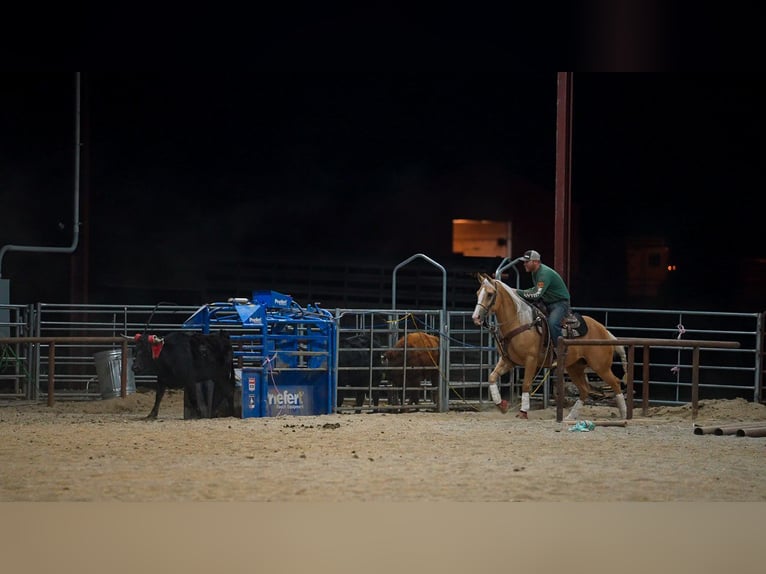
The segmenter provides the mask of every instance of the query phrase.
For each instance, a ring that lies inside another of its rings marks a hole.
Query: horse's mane
[[[517,290],[512,288],[500,280],[494,280],[495,287],[497,290],[500,285],[510,297],[516,308],[517,315],[519,320],[522,324],[527,323],[531,323],[534,319],[533,307],[525,301],[518,295]]]

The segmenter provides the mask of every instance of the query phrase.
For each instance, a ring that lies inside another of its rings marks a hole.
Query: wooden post
[[[573,72],[559,72],[557,82],[556,144],[555,195],[554,230],[554,266],[566,283],[570,282],[571,258],[572,251],[571,238],[571,185],[573,106],[572,101],[573,91]]]
[[[564,366],[566,362],[566,358],[568,347],[563,344],[564,338],[560,336],[557,342],[557,366],[555,370],[556,382],[555,386],[557,395],[556,400],[556,418],[557,422],[563,422],[564,387]]]
[[[632,345],[628,345],[627,358],[626,389],[627,394],[626,403],[626,419],[632,419],[633,415],[634,401],[633,402],[634,386],[634,378],[633,374],[634,370],[634,364],[635,346],[631,344]]]
[[[696,419],[698,412],[699,382],[699,360],[700,350],[699,346],[695,346],[693,350],[692,380],[692,389],[691,393],[692,397],[692,420]]]
[[[615,421],[609,420],[594,420],[590,421],[596,426],[609,427],[627,427],[627,420],[619,420]],[[564,421],[566,425],[571,425],[575,424],[580,421]]]
[[[642,415],[647,417],[648,413],[649,396],[650,364],[650,345],[643,345],[643,355],[642,362],[643,360],[642,373],[643,377],[642,392]]]
[[[128,356],[127,358],[128,351],[127,344],[127,340],[123,340],[121,344],[121,370],[120,383],[121,387],[120,394],[121,398],[126,398],[127,394],[127,376]]]

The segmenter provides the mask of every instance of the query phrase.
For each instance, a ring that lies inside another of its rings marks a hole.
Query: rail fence
[[[334,309],[339,336],[338,354],[348,352],[345,337],[363,332],[380,337],[382,344],[369,346],[369,363],[338,367],[338,412],[392,408],[382,391],[404,394],[415,389],[422,396],[418,405],[397,404],[395,408],[437,410],[479,408],[491,404],[487,378],[498,357],[488,331],[472,325],[471,311],[382,309]],[[5,305],[0,307],[0,335],[5,342],[0,345],[0,400],[50,401],[49,380],[54,380],[57,400],[98,400],[102,396],[93,356],[99,351],[122,348],[117,339],[108,342],[88,342],[71,338],[117,338],[146,331],[162,334],[178,328],[198,307],[169,305],[80,305],[39,303],[32,305]],[[739,397],[758,402],[763,398],[763,316],[759,313],[723,313],[688,311],[593,308],[576,308],[604,323],[618,338],[655,339],[647,367],[639,360],[635,366],[643,370],[635,383],[635,392],[653,404],[688,404],[696,392],[698,399]],[[378,358],[398,337],[417,329],[440,337],[438,380],[403,380],[398,388],[387,387],[386,369]],[[696,383],[693,379],[695,345],[682,346],[683,340],[737,342],[737,348],[706,348],[699,359]],[[547,407],[553,390],[551,373],[543,370],[533,388],[533,399]],[[500,393],[514,401],[520,393],[520,368],[501,380]],[[343,370],[365,372],[366,383],[341,383]],[[153,377],[136,377],[136,386],[152,387]],[[55,345],[55,361],[50,361],[51,341],[61,338]],[[21,337],[49,338],[48,342],[28,342]],[[621,366],[615,362],[615,372],[622,377]],[[661,340],[676,340],[673,344],[661,344]],[[363,397],[360,407],[354,395]],[[598,390],[597,379],[591,381]]]
[[[583,341],[559,339],[557,350],[559,362],[556,372],[557,398],[556,405],[556,418],[560,423],[563,419],[564,395],[564,365],[566,361],[567,350],[569,346],[600,346],[611,345],[615,342],[627,348],[626,400],[627,414],[628,419],[633,419],[635,348],[640,346],[643,350],[642,369],[643,373],[642,402],[642,413],[646,416],[649,403],[649,370],[643,367],[650,363],[650,353],[652,347],[659,347],[688,348],[692,350],[691,398],[692,410],[692,419],[696,418],[698,412],[699,390],[700,355],[701,349],[739,349],[739,343],[735,341],[711,341],[668,339],[636,339],[618,338],[613,341],[603,340],[589,340]]]

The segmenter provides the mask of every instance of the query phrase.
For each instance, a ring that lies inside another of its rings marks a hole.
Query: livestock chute
[[[287,415],[306,415],[329,414],[333,412],[334,369],[336,336],[336,324],[332,313],[315,305],[301,306],[288,295],[274,291],[254,291],[251,299],[232,298],[225,302],[216,302],[203,305],[184,322],[183,328],[199,330],[206,333],[212,330],[222,330],[228,333],[232,342],[235,368],[241,385],[241,418]]]

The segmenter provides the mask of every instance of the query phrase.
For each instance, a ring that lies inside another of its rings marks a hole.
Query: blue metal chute
[[[274,291],[253,291],[252,300],[244,298],[232,298],[225,302],[216,302],[203,305],[183,323],[183,328],[193,329],[208,333],[213,329],[226,331],[231,337],[235,366],[241,368],[243,381],[247,378],[247,384],[242,385],[242,417],[269,416],[276,414],[329,414],[333,409],[334,370],[336,333],[336,324],[332,312],[310,304],[304,309],[288,295]],[[291,389],[296,390],[296,397],[306,398],[305,403],[299,398],[289,400],[283,404],[286,396],[292,396]]]
[[[263,306],[267,311],[276,310],[281,310],[290,309],[295,303],[290,295],[288,295],[274,291],[253,291],[252,296],[252,300],[255,304]]]
[[[260,305],[249,303],[234,303],[233,306],[236,312],[241,325],[262,325],[265,314],[265,309]]]
[[[196,311],[182,324],[182,328],[189,329],[201,330],[204,332],[209,332],[204,329],[209,325],[209,307],[207,304],[202,306]]]
[[[250,325],[262,325],[265,313],[265,309],[260,305],[254,304],[246,300],[231,300],[227,302],[213,302],[202,306],[183,323],[182,328],[199,329],[206,333],[209,332],[210,327],[214,326],[219,329],[225,329],[242,327]]]

